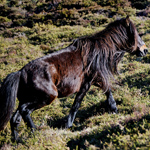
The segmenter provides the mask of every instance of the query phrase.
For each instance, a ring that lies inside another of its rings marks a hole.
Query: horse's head
[[[131,44],[132,48],[130,51],[130,53],[135,55],[139,57],[141,57],[145,56],[148,52],[148,50],[144,42],[139,35],[134,25],[131,21],[128,16],[125,18],[126,26],[128,28],[128,32],[129,42]]]
[[[137,48],[137,50],[135,52],[136,56],[141,57],[145,56],[148,52],[148,50],[144,42],[140,37],[138,34]]]

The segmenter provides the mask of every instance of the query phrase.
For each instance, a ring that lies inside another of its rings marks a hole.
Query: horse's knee
[[[10,121],[11,126],[18,126],[20,123],[22,118],[19,112],[19,110],[17,110],[11,118]]]

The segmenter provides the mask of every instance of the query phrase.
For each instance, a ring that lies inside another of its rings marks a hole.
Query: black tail
[[[0,91],[0,131],[4,129],[8,121],[9,121],[14,108],[17,94],[19,82],[20,80],[20,76],[21,72],[19,70],[18,72],[12,73],[7,76],[4,80],[1,86]]]

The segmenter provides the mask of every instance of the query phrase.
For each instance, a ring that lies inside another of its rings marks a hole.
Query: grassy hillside
[[[68,114],[74,99],[75,95],[65,98],[55,100],[52,104],[32,113],[33,120],[38,128],[34,134],[30,134],[30,132],[22,120],[22,122],[19,128],[19,135],[21,139],[19,143],[11,143],[11,137],[10,124],[8,123],[7,128],[3,131],[0,132],[0,149],[5,150],[12,150],[10,149],[21,150],[27,149],[34,150],[45,150],[49,149],[54,150],[61,149],[87,149],[91,150],[102,149],[119,149],[150,149],[150,52],[148,55],[143,58],[137,58],[128,54],[127,53],[119,65],[120,71],[120,75],[115,77],[121,85],[114,85],[113,92],[114,97],[117,103],[118,110],[118,114],[110,114],[106,111],[105,102],[106,96],[97,88],[92,86],[90,90],[85,97],[83,101],[71,130],[65,130],[60,127],[60,124],[63,124],[63,120]],[[0,0],[0,84],[9,73],[19,70],[30,61],[34,59],[60,49],[70,44],[74,39],[84,35],[89,35],[105,28],[108,23],[122,17],[129,15],[131,19],[135,24],[139,33],[140,33],[148,48],[150,47],[150,0],[62,0],[34,0],[30,1],[26,0],[14,0],[10,1],[6,0]],[[16,109],[19,102],[17,100]]]

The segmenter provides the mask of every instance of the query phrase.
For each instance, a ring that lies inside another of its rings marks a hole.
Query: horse
[[[18,71],[11,73],[4,79],[0,88],[0,130],[3,130],[6,126],[8,121],[10,120],[11,130],[13,138],[16,140],[18,139],[18,133],[17,129],[22,119],[33,132],[36,128],[30,115],[33,111],[41,108],[52,103],[56,98],[66,97],[76,92],[76,96],[67,119],[66,124],[66,128],[72,127],[72,125],[83,98],[93,84],[103,90],[107,97],[106,101],[109,108],[111,112],[117,112],[116,102],[113,97],[111,90],[111,79],[114,79],[114,75],[118,73],[118,64],[123,57],[126,52],[139,57],[145,56],[147,54],[148,50],[144,42],[140,37],[137,31],[135,26],[128,16],[127,17],[120,19],[114,21],[107,25],[105,29],[96,33],[92,35],[81,37],[73,41],[70,45],[65,48],[53,53],[44,56],[31,61]],[[19,105],[17,109],[13,115],[12,115],[17,97],[19,101]]]

